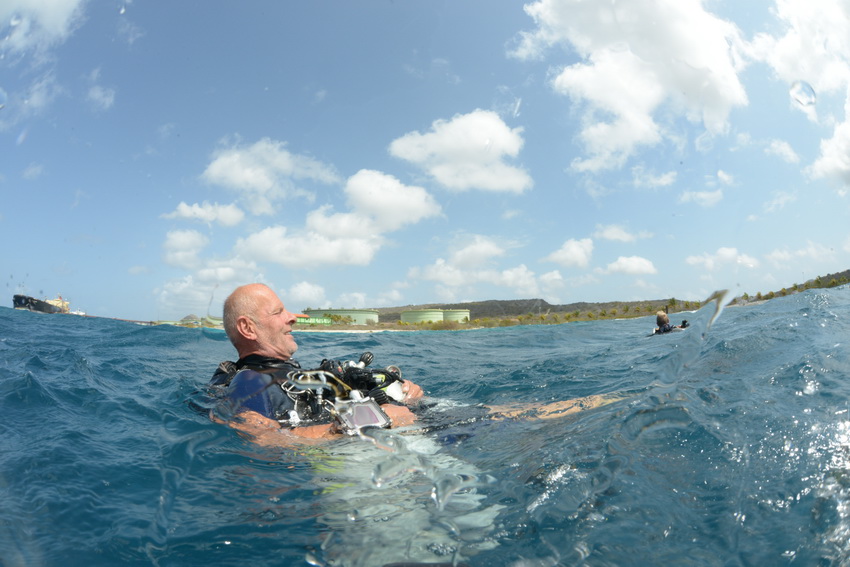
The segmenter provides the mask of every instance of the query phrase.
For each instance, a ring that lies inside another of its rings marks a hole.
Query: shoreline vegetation
[[[496,300],[455,304],[434,304],[376,309],[379,313],[380,322],[372,325],[356,325],[357,330],[454,330],[522,325],[553,324],[611,319],[619,319],[650,316],[664,310],[672,316],[676,313],[696,311],[714,297],[699,301],[672,298],[666,299],[593,303],[582,302],[562,305],[552,305],[542,299],[522,300]],[[835,287],[850,282],[850,269],[839,273],[820,276],[801,284],[794,283],[790,287],[764,293],[758,292],[753,295],[746,293],[732,299],[728,306],[741,306],[758,303],[810,289]],[[400,321],[400,312],[412,309],[431,309],[470,309],[469,322],[444,321],[415,323],[404,323]],[[352,326],[343,320],[331,325],[316,329],[295,326],[298,331],[325,330],[353,330]]]
[[[297,332],[369,332],[382,331],[457,330],[525,325],[558,324],[651,316],[662,310],[671,315],[695,311],[716,297],[712,296],[701,301],[682,300],[674,298],[636,301],[617,301],[597,303],[582,302],[560,305],[553,305],[541,299],[513,300],[493,300],[452,304],[428,304],[374,309],[379,313],[379,322],[363,325],[353,325],[348,317],[329,316],[333,321],[331,325],[296,325],[292,328]],[[850,270],[818,277],[801,284],[795,283],[789,287],[765,293],[758,292],[753,295],[745,293],[732,299],[727,306],[745,306],[812,289],[836,287],[850,282]],[[469,321],[446,321],[407,323],[401,321],[401,312],[420,309],[470,310]],[[221,319],[208,316],[203,318],[190,315],[178,322],[152,322],[152,324],[170,324],[189,327],[221,328]]]

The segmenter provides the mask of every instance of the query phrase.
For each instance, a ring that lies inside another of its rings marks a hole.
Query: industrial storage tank
[[[357,309],[305,309],[303,312],[311,317],[328,317],[336,322],[342,320],[347,322],[350,318],[350,325],[366,325],[377,324],[379,321],[379,313],[377,310]]]
[[[401,312],[400,319],[402,323],[410,323],[414,324],[418,323],[439,322],[443,321],[443,310],[439,309],[421,309],[417,310],[410,310]]]
[[[464,323],[469,322],[470,318],[470,310],[466,309],[450,309],[448,310],[443,310],[443,320],[446,321]]]

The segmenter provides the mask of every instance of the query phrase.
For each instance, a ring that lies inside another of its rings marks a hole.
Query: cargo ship
[[[70,313],[69,302],[64,300],[60,294],[57,299],[47,300],[41,300],[29,296],[18,294],[13,295],[13,305],[15,309],[25,309],[38,312],[47,313]]]

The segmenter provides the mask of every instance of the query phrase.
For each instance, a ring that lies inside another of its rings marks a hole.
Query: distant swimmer
[[[657,311],[656,321],[657,327],[653,330],[653,335],[669,333],[670,332],[687,328],[689,324],[687,320],[683,320],[681,324],[677,326],[675,326],[670,323],[668,315],[663,311]]]

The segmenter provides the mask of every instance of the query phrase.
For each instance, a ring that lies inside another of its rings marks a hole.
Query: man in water
[[[670,323],[668,314],[662,310],[657,312],[656,320],[657,326],[653,332],[653,334],[662,334],[670,332],[676,329],[683,329],[689,327],[687,320],[683,320],[682,325],[674,326]]]
[[[283,390],[274,379],[301,368],[292,358],[298,347],[291,331],[296,319],[285,307],[274,291],[264,284],[255,283],[238,287],[226,300],[224,306],[224,328],[240,359],[236,362],[222,362],[210,384],[229,387],[228,394],[231,399],[238,398],[240,402],[235,409],[237,415],[229,423],[232,427],[249,434],[260,444],[286,446],[295,443],[314,443],[320,440],[338,437],[340,433],[338,426],[321,408],[309,405],[315,402],[309,390]],[[406,406],[387,403],[380,406],[395,426],[411,425],[416,418]],[[414,403],[423,396],[422,388],[407,380],[402,381],[403,403]],[[255,370],[247,380],[241,380],[236,374],[242,369]]]

